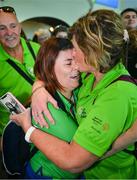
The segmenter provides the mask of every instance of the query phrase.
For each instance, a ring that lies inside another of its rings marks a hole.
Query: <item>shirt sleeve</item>
[[[41,127],[38,123],[37,125],[34,119],[32,119],[32,124],[36,126],[39,129],[45,132],[53,135],[63,140],[70,142],[75,133],[77,129],[78,124],[77,126],[76,120],[75,122],[74,120],[68,112],[68,114],[61,109],[58,109],[54,108],[52,104],[48,103],[48,107],[50,112],[51,112],[52,116],[55,121],[55,123],[54,125],[50,123],[46,116],[45,117],[45,121],[47,121],[49,125],[49,126],[48,130],[46,127]]]
[[[111,90],[111,91],[106,88],[97,98],[94,104],[92,105],[91,106],[90,110],[87,114],[86,118],[81,122],[77,131],[74,136],[73,140],[75,141],[81,146],[92,153],[100,157],[109,149],[112,143],[115,139],[115,138],[121,134],[124,128],[125,120],[126,122],[128,112],[129,104],[127,96],[125,99],[125,94],[123,94],[123,91],[116,91],[116,89],[115,88]]]

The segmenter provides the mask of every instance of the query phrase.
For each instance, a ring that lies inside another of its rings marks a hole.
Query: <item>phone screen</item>
[[[25,109],[23,105],[10,93],[7,93],[1,97],[0,100],[1,104],[12,114],[18,114],[24,111]]]

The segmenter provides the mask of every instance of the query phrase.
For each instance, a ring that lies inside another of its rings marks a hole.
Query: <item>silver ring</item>
[[[41,114],[43,113],[41,112],[39,113],[37,113],[37,117]]]

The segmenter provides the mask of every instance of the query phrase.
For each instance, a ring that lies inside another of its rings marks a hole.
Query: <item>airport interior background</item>
[[[0,7],[5,6],[10,6],[14,8],[16,12],[18,19],[22,26],[23,32],[24,32],[27,39],[32,40],[35,33],[38,29],[47,29],[51,31],[52,32],[57,25],[64,25],[68,27],[70,27],[77,19],[85,14],[89,11],[91,11],[99,9],[112,9],[118,13],[120,14],[120,12],[127,8],[133,8],[137,9],[137,0],[0,0]],[[0,170],[0,180],[1,178],[1,174],[5,174],[5,170]]]
[[[113,9],[117,12],[119,13],[124,9],[128,7],[132,7],[136,8],[137,6],[137,0],[0,0],[0,6],[13,6],[17,14],[17,16],[22,25],[22,27],[28,39],[32,39],[34,33],[37,29],[42,28],[46,28],[52,30],[56,26],[62,24],[62,25],[71,26],[79,17],[83,15],[90,10],[94,10],[102,8]]]

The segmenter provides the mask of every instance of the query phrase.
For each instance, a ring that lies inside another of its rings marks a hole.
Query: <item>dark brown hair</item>
[[[34,70],[36,77],[40,80],[44,81],[45,83],[45,87],[53,96],[55,92],[55,91],[63,89],[62,85],[59,83],[56,77],[55,71],[54,70],[54,66],[57,58],[61,50],[62,51],[70,49],[73,49],[73,46],[70,40],[62,38],[50,37],[52,38],[50,38],[44,42],[44,43],[41,47],[38,53],[36,61],[34,68]]]

